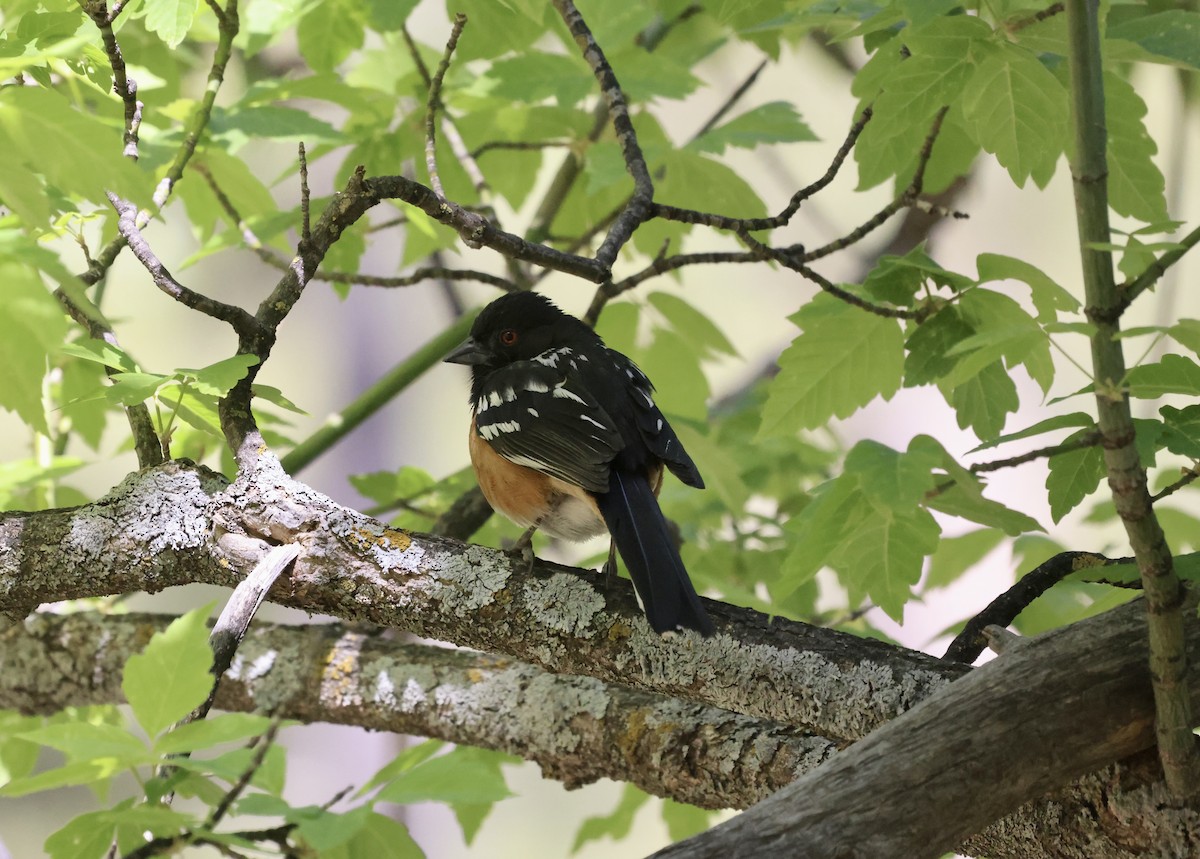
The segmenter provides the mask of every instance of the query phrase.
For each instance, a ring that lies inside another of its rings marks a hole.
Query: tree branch
[[[732,820],[654,854],[661,859],[784,855],[818,859],[877,859],[881,857],[934,858],[953,850],[1000,816],[1015,811],[1022,802],[1154,744],[1154,705],[1146,663],[1146,611],[1136,603],[1040,636],[958,680],[812,772]],[[1002,825],[989,829],[984,852],[991,857],[1088,857],[1144,855],[1162,855],[1171,849],[1153,840],[1154,824],[1146,822],[1141,832],[1121,832],[1117,844],[1064,844],[1059,826],[1052,826],[1041,849],[997,849],[994,833],[1006,831]],[[1176,826],[1177,845],[1191,844],[1200,832],[1200,815],[1193,809],[1164,809],[1162,783],[1142,793],[1140,810],[1145,822],[1164,813]],[[1093,821],[1108,814],[1108,798],[1099,809],[1081,810]],[[1193,616],[1189,621],[1189,641],[1200,644],[1200,627]],[[1120,827],[1115,814],[1100,826]],[[965,789],[971,790],[971,801],[962,801]]]
[[[1114,502],[1126,530],[1141,573],[1149,622],[1151,675],[1154,683],[1159,751],[1168,784],[1177,796],[1188,797],[1200,790],[1200,765],[1187,686],[1188,658],[1184,645],[1182,608],[1185,593],[1174,570],[1170,551],[1154,511],[1137,449],[1128,396],[1120,387],[1126,373],[1122,343],[1118,340],[1122,298],[1115,285],[1110,252],[1098,249],[1111,239],[1108,218],[1105,113],[1097,4],[1092,0],[1068,0],[1065,4],[1069,42],[1070,88],[1073,106],[1074,154],[1071,164],[1088,320],[1095,326],[1091,344],[1098,422],[1103,438],[1105,464]]]
[[[499,551],[391,529],[291,480],[267,453],[231,487],[209,471],[177,461],[131,475],[102,500],[73,510],[0,514],[0,611],[19,618],[46,601],[164,588],[193,581],[234,587],[274,543],[297,543],[303,550],[290,575],[276,582],[271,601],[352,621],[364,621],[527,661],[554,672],[584,675],[664,695],[675,695],[800,728],[834,740],[858,739],[968,669],[878,642],[711,602],[707,606],[719,629],[714,637],[683,636],[664,641],[647,626],[628,583],[539,561],[532,569]]]
[[[551,0],[571,33],[584,58],[592,69],[600,88],[629,173],[634,180],[634,191],[621,214],[614,222],[595,256],[597,263],[606,269],[610,269],[620,250],[628,241],[638,226],[650,217],[654,191],[653,183],[638,142],[623,92],[610,64],[572,0]]]
[[[555,676],[528,664],[479,653],[404,643],[334,625],[281,626],[257,623],[248,635],[236,660],[220,680],[215,703],[218,709],[241,712],[269,711],[279,718],[350,725],[446,740],[516,754],[540,764],[544,773],[573,789],[605,777],[632,782],[648,792],[708,808],[747,807],[828,759],[837,748],[833,743],[763,720],[582,677]],[[37,613],[5,634],[5,671],[0,674],[0,707],[47,715],[69,706],[122,703],[121,680],[123,663],[142,648],[150,633],[165,628],[170,617],[140,614],[118,615]]]

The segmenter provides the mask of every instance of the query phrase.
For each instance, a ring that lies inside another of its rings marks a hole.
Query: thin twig
[[[1200,225],[1179,242],[1179,246],[1163,254],[1145,268],[1138,276],[1119,285],[1118,289],[1122,296],[1118,309],[1123,313],[1140,294],[1153,287],[1169,268],[1175,264],[1190,250],[1200,242]]]
[[[127,76],[127,68],[112,25],[121,7],[117,7],[111,13],[105,3],[89,3],[84,0],[77,1],[99,30],[113,75],[113,91],[124,103],[124,156],[134,161],[138,160],[138,133],[141,122],[143,104],[137,98],[137,83]]]
[[[108,197],[118,215],[118,229],[137,258],[151,275],[155,284],[160,290],[186,306],[227,323],[240,335],[252,332],[255,327],[255,319],[243,309],[200,294],[178,282],[156,256],[142,235],[137,225],[137,209],[135,205],[109,192]]]
[[[298,145],[298,150],[300,185],[300,205],[302,220],[301,242],[306,246],[311,240],[310,190],[308,182],[308,168],[305,147],[301,141]]]
[[[866,125],[873,116],[872,109],[868,106],[859,115],[849,130],[847,135],[824,174],[814,182],[796,192],[789,201],[788,205],[775,216],[763,218],[732,218],[727,216],[655,203],[652,215],[670,220],[713,227],[719,229],[757,231],[772,229],[788,224],[803,202],[813,196],[833,181]]]
[[[1190,484],[1200,477],[1200,471],[1194,468],[1187,470],[1181,478],[1165,487],[1150,498],[1155,503],[1171,495]]]
[[[628,241],[638,226],[650,217],[650,211],[653,204],[654,186],[637,138],[629,113],[624,93],[610,64],[572,0],[551,0],[571,33],[585,60],[590,66],[602,92],[611,122],[621,148],[626,168],[634,182],[634,191],[623,212],[615,221],[594,257],[605,270],[610,270],[620,250]]]
[[[918,320],[922,318],[921,312],[875,304],[834,284],[826,278],[805,265],[800,258],[784,249],[777,249],[760,242],[747,232],[739,230],[738,237],[764,258],[777,262],[794,271],[816,284],[824,291],[847,303],[881,317]]]
[[[1035,460],[1096,446],[1101,443],[1102,437],[1098,429],[1080,436],[1076,439],[1058,444],[1037,449],[1021,455],[1006,459],[974,464],[968,469],[971,473],[976,474],[994,471],[1006,468],[1019,466]]]
[[[601,285],[596,291],[583,320],[594,327],[605,305],[613,299],[652,278],[690,265],[709,264],[761,262],[762,257],[759,253],[743,251],[709,252],[673,255],[669,256],[661,255],[640,271],[618,282],[609,281]]]
[[[249,784],[254,775],[260,770],[282,724],[282,720],[275,718],[265,732],[254,740],[255,753],[237,780],[212,810],[204,827],[211,830],[221,821],[232,805]]]
[[[436,160],[436,118],[443,81],[461,33],[467,22],[466,14],[457,13],[441,60],[429,86],[425,123],[426,135],[425,148],[427,169],[434,192],[440,197],[445,198],[445,193],[438,172]]]
[[[690,141],[695,141],[714,128],[717,124],[751,88],[768,65],[770,60],[763,59],[747,77],[726,99],[722,104],[692,136]]]

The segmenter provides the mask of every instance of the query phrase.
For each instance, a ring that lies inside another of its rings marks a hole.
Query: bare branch
[[[623,91],[610,64],[572,0],[551,0],[554,4],[598,82],[629,173],[634,180],[634,191],[621,214],[616,220],[595,256],[597,263],[606,269],[610,269],[620,250],[628,241],[638,226],[650,216],[653,203],[654,187],[631,120]]]
[[[426,135],[425,149],[426,155],[426,166],[433,190],[440,197],[445,199],[445,193],[438,173],[436,159],[436,118],[443,81],[458,41],[467,22],[467,15],[460,13],[456,13],[451,33],[449,37],[440,63],[430,82],[425,121]]]
[[[990,625],[1007,626],[1037,598],[1068,575],[1081,569],[1115,565],[1130,562],[1131,558],[1110,559],[1097,553],[1073,551],[1058,554],[1021,576],[1017,582],[966,623],[963,629],[948,646],[943,659],[971,665],[980,655],[985,645],[984,630]]]
[[[100,31],[106,54],[113,72],[113,91],[121,98],[124,105],[125,122],[123,155],[135,162],[138,158],[138,134],[141,122],[143,104],[137,98],[137,83],[127,76],[127,71],[123,56],[112,26],[122,7],[117,5],[110,13],[105,2],[93,3],[78,0],[81,7]]]
[[[574,788],[605,778],[629,781],[651,793],[708,808],[749,806],[831,757],[837,745],[769,721],[581,677],[553,675],[531,665],[490,655],[401,642],[384,636],[366,635],[342,625],[286,626],[256,623],[246,640],[240,657],[221,679],[216,707],[231,712],[255,712],[268,700],[276,717],[347,725],[441,739],[516,754],[540,764],[544,774]],[[31,617],[6,637],[6,670],[0,677],[0,705],[48,714],[69,706],[121,702],[121,664],[143,646],[148,631],[165,628],[170,617],[137,614],[106,617],[87,612],[67,617],[44,612]],[[491,710],[504,711],[506,719],[479,718]]]
[[[249,336],[256,329],[254,318],[247,312],[237,307],[203,295],[179,283],[159,260],[143,237],[137,225],[137,207],[109,192],[108,198],[119,216],[118,228],[133,253],[151,275],[156,286],[162,291],[184,305],[228,324],[241,336]]]
[[[709,639],[686,635],[665,642],[647,625],[627,582],[538,561],[533,569],[499,551],[391,529],[289,479],[271,456],[260,456],[231,489],[208,471],[177,462],[135,473],[107,497],[91,505],[64,511],[0,514],[0,612],[20,616],[43,602],[199,582],[233,587],[260,560],[271,543],[299,542],[305,549],[290,575],[278,580],[269,597],[274,603],[395,628],[489,652],[507,654],[557,673],[584,675],[668,696],[686,695],[689,699],[786,724],[835,740],[859,738],[967,669],[875,641],[706,601],[719,632]],[[161,537],[151,542],[129,538],[149,528]]]

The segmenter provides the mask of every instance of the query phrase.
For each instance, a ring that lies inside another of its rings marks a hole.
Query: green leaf
[[[300,21],[296,33],[300,52],[315,72],[329,72],[349,57],[350,53],[362,46],[364,31],[360,17],[361,6],[351,0],[324,0],[308,6],[308,11]]]
[[[420,0],[366,0],[367,11],[371,27],[380,32],[388,32],[400,30],[405,24],[409,16],[418,4]]]
[[[1171,406],[1163,406],[1159,411],[1165,425],[1163,440],[1166,448],[1173,453],[1195,460],[1200,460],[1200,405],[1189,405],[1180,410]]]
[[[379,800],[400,804],[433,801],[455,804],[473,804],[492,803],[512,796],[497,766],[491,762],[457,750],[428,760],[400,773],[381,789],[377,796]]]
[[[700,364],[700,356],[692,350],[692,344],[672,330],[660,329],[655,332],[653,341],[639,362],[656,385],[655,401],[663,412],[670,416],[679,416],[702,422],[707,418],[707,401],[710,391],[708,383]]]
[[[999,545],[1004,538],[1003,532],[993,528],[985,528],[954,537],[948,537],[941,539],[936,550],[931,557],[925,584],[927,590],[945,587],[958,580],[965,573],[979,563]]]
[[[198,0],[145,0],[144,4],[146,28],[155,33],[173,50],[183,41],[191,27],[195,16]]]
[[[1131,84],[1115,73],[1105,73],[1104,83],[1108,140],[1108,182],[1109,204],[1117,213],[1151,223],[1168,219],[1165,196],[1165,183],[1162,173],[1154,162],[1157,146],[1145,127],[1143,119],[1147,112],[1146,106]]]
[[[0,407],[16,412],[27,425],[44,434],[49,433],[42,401],[42,384],[50,355],[60,347],[66,334],[67,324],[62,308],[29,267],[0,260],[0,302],[5,309],[0,315]]]
[[[560,106],[572,106],[590,94],[596,85],[594,78],[585,63],[576,55],[557,54],[538,51],[531,51],[493,63],[485,78],[491,82],[489,95],[511,102],[537,103],[549,98],[555,98]]]
[[[215,397],[223,396],[248,374],[249,368],[258,364],[259,359],[255,356],[244,354],[224,359],[200,369],[180,368],[177,372],[190,378],[191,383],[199,392]]]
[[[122,132],[118,125],[106,125],[90,115],[76,109],[57,93],[35,87],[12,87],[5,91],[4,99],[0,101],[0,135],[5,141],[5,158],[12,164],[20,164],[32,173],[42,175],[50,186],[67,196],[85,198],[105,207],[109,206],[105,193],[109,190],[140,203],[149,202],[145,187],[154,183],[144,180],[141,171],[127,159],[122,158]]]
[[[845,474],[857,478],[866,497],[881,507],[897,510],[905,510],[918,506],[928,492],[934,488],[933,469],[939,465],[941,458],[939,451],[926,447],[916,439],[905,454],[872,440],[862,440],[855,444],[847,455],[845,462]]]
[[[1066,428],[1094,427],[1094,419],[1088,414],[1080,412],[1057,415],[1039,422],[1022,430],[1000,436],[982,444],[973,449],[972,453],[992,448],[1005,443],[1031,437]]]
[[[1014,183],[1021,188],[1029,177],[1042,189],[1053,175],[1058,158],[1064,150],[1067,137],[1067,96],[1062,84],[1031,52],[1010,42],[999,42],[973,73],[963,92],[964,115],[982,147],[995,155],[1000,164],[1007,169]]]
[[[572,854],[577,853],[587,843],[600,840],[607,837],[620,843],[630,832],[636,812],[649,800],[649,796],[631,784],[627,784],[616,808],[610,814],[590,817],[584,820],[577,833],[571,849]]]
[[[189,753],[209,748],[223,743],[246,739],[266,733],[271,724],[271,719],[261,715],[238,713],[223,713],[215,716],[211,715],[204,719],[179,726],[174,730],[157,738],[153,751],[162,755]]]
[[[985,252],[977,257],[976,262],[980,282],[1019,280],[1030,286],[1032,301],[1038,313],[1038,322],[1050,322],[1056,320],[1058,311],[1075,312],[1080,306],[1080,302],[1068,291],[1035,266],[1014,257]]]
[[[443,749],[447,745],[443,741],[430,739],[408,747],[382,768],[363,786],[358,795],[362,796],[372,788],[390,781],[426,761]]]
[[[1183,318],[1167,329],[1167,333],[1177,342],[1194,353],[1200,356],[1200,320]]]
[[[1049,472],[1046,483],[1052,518],[1055,524],[1098,488],[1106,472],[1102,452],[1098,445],[1051,456],[1048,460]],[[1076,440],[1081,435],[1077,433],[1068,437],[1067,441]]]
[[[62,751],[70,761],[86,761],[100,759],[111,759],[125,766],[139,765],[151,760],[146,745],[127,731],[114,725],[74,721],[50,725],[19,735],[22,739]]]
[[[242,106],[227,111],[215,110],[210,125],[212,136],[236,150],[250,140],[267,139],[302,142],[311,145],[317,143],[338,143],[344,141],[344,136],[328,123],[306,112],[293,108],[274,105]]]
[[[699,151],[720,154],[729,146],[752,149],[762,144],[774,144],[817,140],[816,136],[801,118],[791,103],[778,101],[760,105],[728,122],[709,130],[687,145]]]
[[[1002,360],[1010,370],[1021,364],[1047,394],[1053,381],[1054,371],[1048,338],[1039,324],[1011,298],[989,289],[975,289],[963,296],[959,306],[974,332],[946,350],[944,357],[957,359],[954,367],[943,375],[939,382],[944,389],[955,387],[989,364]]]
[[[179,617],[164,630],[155,634],[142,652],[131,657],[125,667],[122,688],[136,718],[148,735],[153,738],[170,725],[186,716],[206,699],[213,685],[214,679],[211,673],[212,653],[208,640],[207,618],[212,608],[210,604]]]
[[[674,842],[696,835],[707,830],[710,826],[715,812],[687,804],[674,801],[668,798],[663,800],[661,813],[663,821],[667,827],[669,838]]]
[[[864,102],[873,102],[874,117],[861,135],[855,148],[855,158],[859,167],[860,189],[869,188],[903,171],[916,159],[936,113],[945,105],[957,104],[976,64],[992,50],[993,34],[990,25],[972,16],[947,16],[932,21],[927,25],[905,29],[905,59],[900,59],[898,40],[884,45],[854,80],[853,92]]]
[[[828,296],[820,295],[791,318],[803,331],[779,358],[780,374],[771,382],[758,437],[790,436],[802,429],[812,429],[826,425],[832,417],[846,417],[878,396],[886,400],[891,398],[900,387],[903,363],[903,336],[897,320],[872,315]]]
[[[1149,53],[1196,68],[1200,68],[1200,13],[1186,9],[1171,9],[1150,14],[1142,14],[1108,29],[1107,36],[1109,40],[1124,40],[1133,42]]]
[[[902,256],[884,255],[869,274],[863,285],[864,292],[879,299],[900,306],[910,305],[918,291],[927,284],[948,288],[954,292],[959,292],[975,284],[970,278],[943,268],[927,255],[923,243]]]
[[[977,375],[955,387],[948,395],[947,400],[955,410],[960,428],[971,428],[982,442],[994,438],[1003,430],[1008,414],[1015,412],[1019,406],[1019,399],[1015,384],[1000,364],[994,363],[987,366]]]
[[[127,768],[122,763],[112,758],[101,758],[93,760],[73,762],[60,767],[13,780],[0,787],[0,796],[17,797],[37,792],[57,789],[71,786],[88,785],[106,781]]]
[[[163,385],[170,381],[171,377],[158,374],[135,372],[137,373],[116,373],[109,377],[113,384],[105,390],[105,396],[111,402],[123,405],[134,405],[156,394]]]
[[[955,516],[995,529],[1011,536],[1043,530],[1042,526],[1033,518],[982,495],[982,486],[976,481],[969,483],[958,481],[953,486],[927,501],[925,506],[942,513]]]
[[[94,363],[126,372],[136,372],[138,367],[131,357],[117,346],[98,339],[84,339],[74,342],[62,344],[60,352]]]
[[[356,491],[377,504],[392,504],[399,500],[410,499],[426,491],[435,485],[434,479],[425,471],[414,466],[402,466],[399,470],[392,472],[381,471],[362,475],[351,475],[348,479]]]
[[[1167,354],[1157,363],[1145,364],[1135,367],[1128,372],[1126,381],[1130,397],[1152,399],[1171,394],[1181,394],[1191,396],[1200,396],[1200,366],[1192,359],[1179,355]]]
[[[734,357],[739,357],[736,350],[721,330],[711,319],[688,302],[673,294],[662,292],[654,292],[647,296],[649,303],[665,317],[673,329],[694,348],[698,348],[706,356],[720,353]]]
[[[371,813],[363,821],[361,827],[346,845],[340,848],[345,859],[424,859],[425,854],[412,838],[406,827],[396,821],[377,813]],[[327,859],[341,859],[336,849]]]
[[[850,591],[850,604],[858,604],[864,594],[895,621],[902,622],[904,608],[921,576],[924,558],[936,549],[940,532],[937,523],[927,511],[918,508],[907,513],[889,509],[881,510],[877,507],[857,518],[857,526],[852,529],[846,541],[831,561],[843,585]]]
[[[707,488],[717,494],[728,511],[735,514],[743,510],[752,493],[742,478],[740,461],[731,452],[715,442],[711,437],[694,429],[686,424],[680,422],[673,426],[684,447],[696,462],[702,463],[701,471]]]
[[[319,856],[324,856],[330,851],[345,844],[356,836],[363,830],[368,818],[375,814],[369,806],[361,806],[345,813],[337,813],[315,806],[311,806],[299,809],[294,809],[287,819],[296,824],[296,835]]]
[[[50,859],[79,859],[83,857],[93,857],[106,856],[113,839],[113,827],[105,824],[96,818],[105,812],[93,812],[79,815],[45,840],[44,848]]]

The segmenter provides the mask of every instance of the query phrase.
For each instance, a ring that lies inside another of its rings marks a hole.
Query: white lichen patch
[[[525,585],[524,596],[538,620],[551,628],[574,635],[581,635],[586,633],[595,615],[605,607],[604,599],[589,583],[579,576],[566,573],[557,573],[547,580],[530,582]]]
[[[409,677],[405,682],[403,691],[399,700],[399,708],[401,712],[409,713],[414,712],[427,703],[428,697],[425,690],[415,678]]]
[[[429,597],[453,609],[455,616],[464,617],[491,603],[498,592],[502,591],[507,584],[511,573],[511,564],[504,556],[492,550],[470,545],[460,554],[441,552],[430,555],[427,571],[434,577],[427,591]]]
[[[238,653],[234,658],[227,672],[230,678],[239,682],[251,684],[269,674],[275,664],[278,653],[272,649],[252,657],[248,657],[243,653]]]

